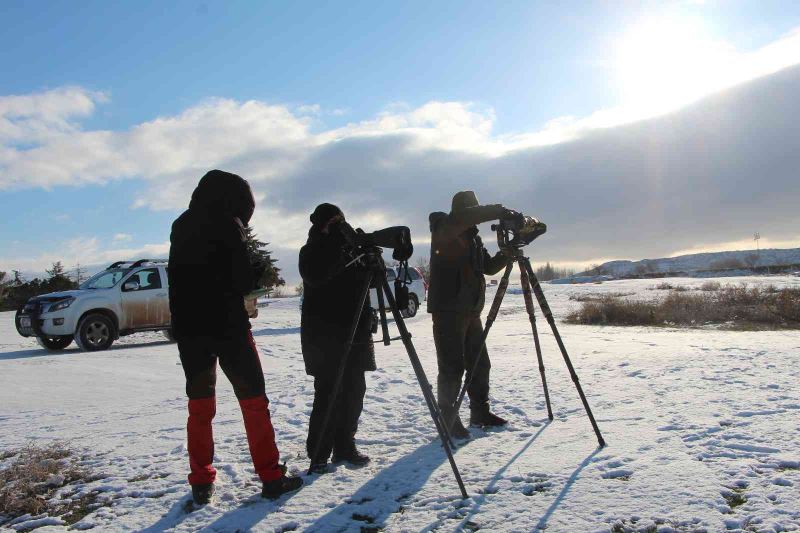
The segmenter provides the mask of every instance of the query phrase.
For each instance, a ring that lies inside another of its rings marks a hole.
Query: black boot
[[[326,474],[329,470],[329,466],[327,460],[319,462],[315,462],[310,466],[309,471],[310,474]]]
[[[295,491],[301,488],[303,484],[303,479],[296,476],[287,476],[286,473],[287,470],[285,464],[279,466],[282,473],[281,477],[274,480],[263,483],[261,497],[269,499],[275,499],[284,494]]]
[[[471,408],[470,421],[470,426],[483,427],[497,427],[507,425],[507,420],[506,420],[490,411],[487,403],[482,405],[478,408]]]
[[[214,484],[212,483],[210,484],[199,484],[191,486],[192,490],[192,494],[193,500],[196,505],[204,505],[209,503],[214,493]]]
[[[339,449],[334,449],[333,453],[332,462],[336,463],[339,462],[346,462],[355,466],[364,466],[370,462],[370,457],[359,452],[354,443]]]

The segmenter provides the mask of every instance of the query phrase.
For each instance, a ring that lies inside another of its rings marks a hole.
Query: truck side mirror
[[[123,291],[125,292],[134,291],[138,291],[140,287],[138,282],[136,281],[127,281],[123,286]]]

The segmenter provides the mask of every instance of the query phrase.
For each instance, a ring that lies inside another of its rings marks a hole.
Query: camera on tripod
[[[367,253],[373,253],[379,248],[393,248],[392,258],[400,262],[407,261],[413,253],[413,248],[409,228],[404,226],[389,227],[366,234],[362,229],[354,229],[345,221],[341,221],[337,225],[345,240],[356,252]]]
[[[393,226],[367,233],[360,229],[354,229],[345,221],[340,221],[337,226],[351,250],[354,261],[360,261],[366,268],[378,271],[385,277],[385,266],[381,256],[382,248],[392,248],[392,258],[400,263],[399,272],[394,281],[394,298],[397,306],[401,309],[408,308],[409,298],[408,284],[412,281],[408,269],[408,259],[413,255],[413,247],[409,228],[405,226]],[[378,288],[379,310],[383,310],[383,297],[380,286],[379,278],[375,278],[373,288]],[[382,311],[380,321],[385,323],[385,316]]]
[[[530,243],[539,236],[545,233],[547,229],[546,224],[533,217],[519,214],[510,218],[500,219],[498,223],[491,226],[492,230],[497,232],[498,244],[501,248],[520,248]]]

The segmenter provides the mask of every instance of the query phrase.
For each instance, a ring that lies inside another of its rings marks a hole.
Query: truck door
[[[122,329],[137,329],[158,327],[164,324],[164,320],[169,320],[167,291],[162,280],[160,269],[157,266],[138,270],[123,281],[121,297],[122,319]],[[165,305],[167,310],[166,319],[164,315]]]

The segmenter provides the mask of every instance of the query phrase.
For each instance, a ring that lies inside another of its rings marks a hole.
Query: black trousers
[[[358,427],[358,423],[363,407],[363,401],[366,389],[365,374],[364,370],[348,368],[345,372],[339,393],[334,400],[335,404],[324,435],[321,432],[324,417],[331,399],[331,395],[335,382],[335,374],[315,375],[314,382],[315,396],[309,424],[309,431],[306,444],[309,458],[316,463],[321,463],[327,461],[333,451],[345,453],[351,450],[355,445],[354,440]],[[318,441],[321,441],[320,450],[317,456],[313,457],[314,450]]]
[[[481,358],[470,386],[467,390],[472,410],[488,409],[489,381],[491,364],[485,346],[482,347],[482,339],[483,325],[479,315],[446,312],[432,313],[434,341],[437,353],[438,375],[437,379],[438,401],[444,411],[455,402],[461,386],[462,375],[467,371],[466,380],[470,379],[470,374],[476,358],[482,352]]]
[[[253,340],[252,335],[249,331],[233,338],[197,337],[182,337],[178,339],[178,349],[186,380],[186,394],[191,399],[209,398],[215,396],[216,375],[217,361],[232,385],[237,399],[246,399],[265,395],[265,381],[258,353]]]

